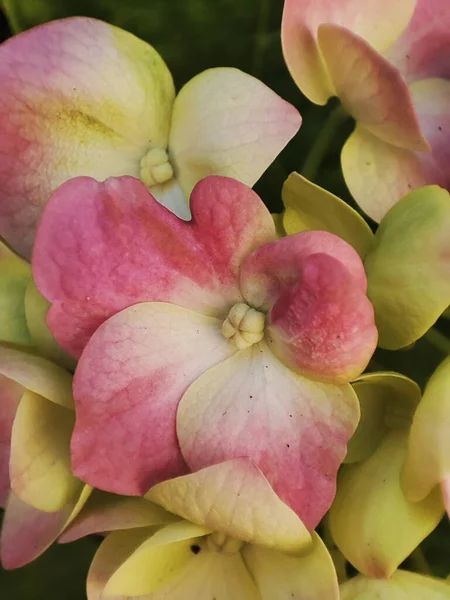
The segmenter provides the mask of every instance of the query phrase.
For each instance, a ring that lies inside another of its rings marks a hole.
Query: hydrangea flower
[[[448,168],[450,141],[449,103],[450,99],[449,63],[450,51],[450,5],[447,0],[367,0],[360,2],[345,0],[285,0],[282,30],[284,56],[294,80],[309,99],[318,104],[325,104],[331,96],[338,96],[346,110],[357,122],[356,128],[344,146],[341,159],[344,176],[351,193],[364,211],[376,221],[381,220],[391,206],[411,190],[430,183],[450,187]]]
[[[1,559],[5,568],[15,568],[23,565],[37,557],[51,544],[78,513],[92,491],[73,475],[70,465],[70,440],[75,420],[72,393],[72,377],[68,372],[43,358],[10,347],[0,346],[0,503],[5,509],[1,534]]]
[[[313,228],[320,228],[338,235],[352,245],[363,258],[368,282],[368,296],[374,306],[380,346],[392,350],[401,348],[413,343],[429,330],[450,304],[450,279],[448,269],[450,213],[450,197],[448,191],[436,186],[427,186],[409,193],[387,212],[374,235],[366,223],[356,211],[343,201],[293,172],[286,181],[283,188],[283,199],[286,209],[283,218],[283,226],[288,234],[293,234]]]
[[[272,217],[253,190],[235,180],[218,176],[202,179],[191,194],[192,221],[184,222],[154,200],[140,181],[130,177],[113,178],[101,183],[89,178],[75,178],[59,188],[49,202],[39,225],[33,256],[33,273],[38,288],[51,304],[46,320],[57,341],[74,356],[80,357],[74,381],[77,421],[72,442],[72,461],[75,474],[92,486],[126,495],[144,494],[151,486],[175,476],[182,480],[185,474],[245,457],[254,460],[255,469],[245,461],[212,472],[208,485],[233,488],[251,480],[264,489],[268,481],[278,495],[312,530],[326,511],[335,493],[335,476],[359,417],[357,398],[348,382],[363,371],[377,343],[372,306],[366,296],[366,279],[360,257],[346,242],[328,232],[308,232],[277,240]]]
[[[169,597],[173,600],[191,598],[198,600],[232,600],[243,598],[247,600],[290,600],[295,597],[299,600],[337,600],[339,596],[337,578],[330,555],[318,535],[314,533],[309,543],[298,552],[287,554],[263,545],[245,544],[240,540],[228,537],[221,533],[162,512],[155,512],[156,507],[144,499],[117,498],[109,504],[108,510],[100,509],[94,493],[83,511],[61,538],[62,542],[72,541],[90,533],[109,532],[94,558],[88,575],[87,588],[88,600],[103,600],[112,597],[122,600],[143,597],[152,600]]]
[[[59,185],[74,176],[85,175],[101,180],[114,175],[130,175],[141,178],[159,200],[184,217],[189,217],[187,199],[195,183],[206,175],[217,174],[232,176],[252,186],[299,129],[301,120],[297,110],[256,79],[236,69],[220,68],[205,71],[186,84],[176,98],[172,78],[167,67],[155,49],[126,31],[94,19],[71,18],[47,23],[13,37],[0,46],[0,234],[21,254],[29,256],[33,242],[36,223],[49,196]]]
[[[420,408],[420,389],[416,383],[404,376],[393,373],[375,373],[361,376],[353,385],[359,397],[361,408],[361,420],[357,430],[349,445],[349,453],[339,475],[337,494],[329,513],[329,526],[334,541],[346,558],[362,573],[368,577],[389,579],[401,564],[437,526],[444,513],[441,490],[429,485],[420,497],[408,498],[406,488],[402,483],[402,473],[404,468],[414,412]],[[419,451],[424,452],[422,444]]]

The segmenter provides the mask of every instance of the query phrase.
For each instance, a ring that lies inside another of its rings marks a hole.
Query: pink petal
[[[242,265],[240,277],[240,286],[245,299],[250,305],[267,310],[271,307],[273,303],[281,294],[298,281],[301,276],[305,260],[309,257],[316,254],[326,254],[335,258],[341,262],[354,277],[355,284],[363,293],[368,288],[363,264],[357,252],[347,243],[339,237],[325,231],[307,231],[288,236],[264,245],[251,254]]]
[[[166,524],[174,521],[176,517],[167,512],[159,506],[143,498],[119,496],[103,492],[99,490],[94,490],[82,511],[64,533],[58,539],[59,543],[68,543],[89,535],[120,530],[131,529]]]
[[[23,387],[19,384],[1,375],[0,376],[0,507],[4,507],[6,502],[10,487],[9,465],[11,442],[11,433],[14,419],[23,391]]]
[[[185,473],[187,469],[178,446],[175,428],[177,406],[186,388],[210,367],[230,356],[236,348],[221,334],[221,321],[173,305],[160,303],[142,303],[117,314],[100,327],[87,345],[78,365],[74,380],[74,395],[77,413],[77,420],[72,441],[72,464],[74,472],[78,477],[96,487],[121,494],[142,495],[156,482]]]
[[[64,510],[52,513],[40,511],[24,503],[11,492],[6,506],[2,529],[0,547],[2,564],[5,569],[14,569],[22,566],[34,560],[54,542],[70,515],[72,506],[67,506]]]
[[[40,223],[33,256],[34,276],[39,290],[52,304],[47,319],[50,328],[60,344],[75,356],[79,356],[89,337],[105,319],[126,307],[144,301],[165,301],[213,315],[226,313],[231,305],[241,299],[237,278],[240,262],[255,249],[276,236],[271,215],[256,194],[242,183],[223,177],[207,177],[196,186],[191,197],[192,222],[184,222],[156,202],[147,191],[144,185],[135,179],[123,177],[100,183],[88,178],[79,178],[66,183],[54,194]]]
[[[49,196],[60,184],[74,176],[87,175],[101,180],[114,175],[139,175],[140,160],[150,148],[150,140],[155,146],[166,147],[174,92],[173,83],[167,67],[154,49],[131,34],[95,19],[74,18],[47,23],[13,37],[0,47],[0,79],[2,90],[0,101],[0,185],[2,192],[0,211],[0,232],[17,250],[26,255],[30,254],[37,220]]]
[[[375,324],[374,309],[364,292],[355,284],[355,280],[341,262],[326,254],[315,254],[303,261],[302,271],[298,282],[286,290],[277,300],[268,316],[268,327],[266,331],[266,339],[271,349],[282,362],[299,372],[314,379],[336,383],[344,383],[350,381],[362,373],[376,348],[378,336]]]
[[[332,87],[326,72],[326,67],[320,55],[316,42],[317,28],[324,23],[331,23],[343,26],[360,36],[380,51],[387,49],[406,27],[414,11],[415,0],[398,0],[394,3],[388,0],[306,0],[285,0],[282,27],[282,39],[284,56],[292,76],[304,94],[311,100],[319,104],[325,104],[328,98],[334,94]]]
[[[361,127],[357,127],[344,146],[341,159],[344,176],[351,193],[362,209],[376,221],[380,221],[395,203],[412,190],[433,183],[450,190],[450,177],[448,166],[450,159],[450,114],[448,108],[450,100],[450,82],[440,79],[428,79],[411,84],[410,88],[415,108],[424,134],[431,146],[431,153],[419,153],[395,147],[376,138]]]
[[[336,473],[346,453],[346,445],[357,424],[359,412],[356,396],[349,385],[338,386],[310,381],[284,367],[264,344],[259,344],[237,354],[208,371],[189,387],[180,403],[177,416],[177,430],[180,446],[187,463],[193,471],[231,459],[245,456],[253,459],[280,498],[293,509],[309,529],[313,529],[328,509],[334,496]]]
[[[410,82],[432,77],[450,78],[450,41],[449,37],[450,21],[450,3],[446,0],[417,0],[414,14],[407,28],[402,35],[384,55],[399,68],[406,80]]]
[[[406,83],[397,69],[363,39],[347,29],[336,25],[320,25],[318,33],[318,41],[335,93],[341,101],[344,107],[358,123],[377,137],[396,146],[403,147],[417,151],[428,151],[428,145],[422,134]]]

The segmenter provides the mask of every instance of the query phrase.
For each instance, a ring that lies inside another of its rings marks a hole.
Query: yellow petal
[[[55,512],[62,509],[81,489],[83,484],[72,475],[70,463],[70,440],[75,420],[73,412],[55,404],[32,392],[25,390],[18,408],[12,430],[10,468],[11,486],[15,494],[24,502],[40,510],[47,512]]]
[[[66,408],[73,409],[72,382],[72,377],[68,372],[49,361],[40,357],[24,352],[12,348],[0,346],[0,374],[5,376],[33,392],[40,395],[54,403]]]
[[[290,174],[283,186],[282,195],[283,201],[286,208],[283,219],[283,225],[288,235],[309,229],[328,231],[342,238],[355,248],[363,259],[373,243],[373,234],[370,228],[361,216],[345,202],[333,194],[323,189],[294,172]]]
[[[444,512],[438,488],[423,501],[415,504],[408,502],[402,491],[400,484],[400,474],[406,452],[408,430],[392,429],[375,452],[368,460],[358,464],[345,466],[338,481],[338,492],[329,514],[329,524],[334,541],[345,556],[359,571],[370,577],[389,577],[401,563],[438,524]]]
[[[147,493],[146,497],[188,520],[216,531],[219,531],[234,539],[289,551],[297,551],[309,544],[311,539],[309,532],[294,512],[279,499],[261,472],[250,459],[240,458],[217,464],[187,475],[163,482],[155,486]]]
[[[24,302],[25,291],[28,283],[31,277],[31,270],[30,265],[16,255],[0,240],[0,312],[1,316],[0,323],[0,341],[5,342],[9,342],[22,345],[31,345],[32,342],[25,317]]]
[[[402,480],[405,492],[412,501],[421,500],[429,494],[431,489],[438,483],[450,476],[450,357],[444,360],[428,382],[422,400],[419,405],[414,416],[408,443],[408,452],[405,464]]]
[[[138,547],[151,537],[155,531],[155,527],[149,527],[145,528],[141,528],[114,532],[108,535],[96,553],[90,567],[87,579],[87,595],[89,600],[104,600],[103,592],[106,584],[111,577],[115,572],[133,553]]]
[[[289,141],[297,132],[302,121],[298,111],[257,79],[235,68],[214,68],[202,72],[187,83],[180,91],[174,103],[169,144],[170,155],[175,165],[175,172],[188,198],[198,180],[210,175],[230,176],[252,187]]]
[[[196,561],[197,554],[192,550],[190,546],[201,546],[201,538],[210,533],[207,529],[185,521],[181,521],[166,526],[157,532],[134,551],[116,571],[109,580],[104,591],[105,595],[122,595],[136,596],[154,593],[165,588],[170,588],[175,580]]]
[[[73,371],[76,365],[76,361],[63,350],[58,344],[46,324],[46,316],[51,304],[39,293],[32,278],[28,283],[25,294],[24,302],[26,321],[28,329],[34,344],[38,349],[41,355],[52,360],[63,367]]]
[[[359,462],[368,458],[376,449],[391,427],[406,426],[411,422],[414,412],[421,397],[421,392],[419,387],[414,381],[403,375],[392,372],[380,373],[364,374],[353,383],[353,387],[357,394],[360,402],[361,418],[355,433],[348,444],[348,451],[345,463]]]
[[[450,587],[447,582],[439,579],[397,569],[390,579],[370,579],[360,575],[342,584],[340,588],[341,596],[341,600],[450,600]]]
[[[313,533],[312,544],[297,556],[291,556],[278,551],[252,545],[245,546],[242,553],[245,562],[251,574],[256,582],[261,595],[261,600],[309,600],[337,600],[339,596],[337,577],[331,556],[322,541],[317,534]]]

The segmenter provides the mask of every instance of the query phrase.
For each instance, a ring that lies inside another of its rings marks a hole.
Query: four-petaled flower
[[[356,128],[344,146],[341,158],[344,176],[351,193],[364,211],[375,220],[380,221],[389,208],[412,189],[431,183],[450,188],[448,165],[450,146],[450,83],[449,79],[450,37],[450,3],[446,0],[371,0],[285,0],[282,28],[282,37],[285,59],[295,81],[309,99],[317,104],[325,104],[331,96],[338,96],[344,107],[357,122]]]
[[[30,256],[37,221],[49,196],[58,186],[72,177],[84,175],[103,180],[110,176],[129,175],[140,178],[158,200],[187,219],[189,215],[187,199],[195,183],[207,175],[218,174],[233,177],[252,186],[299,129],[301,121],[298,111],[257,79],[234,68],[218,68],[205,71],[186,84],[176,97],[171,74],[156,50],[126,31],[94,19],[71,18],[45,24],[15,36],[0,46],[0,233],[21,255]]]
[[[198,182],[191,196],[192,221],[183,221],[154,200],[142,183],[131,177],[112,178],[101,184],[89,178],[76,178],[61,186],[50,200],[39,225],[33,256],[33,274],[39,290],[52,304],[46,320],[59,343],[74,356],[80,357],[74,380],[77,421],[72,442],[72,458],[75,475],[96,487],[128,495],[143,494],[158,482],[197,471],[243,457],[252,459],[280,498],[297,513],[310,530],[315,527],[328,508],[335,493],[335,474],[345,455],[347,442],[357,425],[359,405],[349,382],[364,370],[378,341],[372,306],[366,296],[366,278],[360,257],[346,242],[328,232],[310,231],[277,240],[271,215],[253,190],[236,180],[215,176]],[[230,476],[244,485],[248,463],[238,462]]]

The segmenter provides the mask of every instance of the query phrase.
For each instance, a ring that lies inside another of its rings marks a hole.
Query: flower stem
[[[424,336],[428,341],[432,345],[441,352],[445,354],[450,355],[450,340],[442,333],[434,327],[432,327],[426,332]]]
[[[323,126],[314,142],[310,152],[307,157],[300,173],[309,180],[314,181],[321,164],[326,155],[335,134],[342,124],[348,118],[348,114],[340,104],[329,113],[328,117],[325,121]]]

